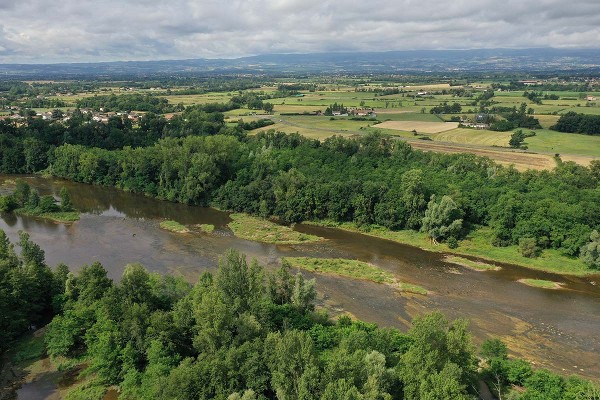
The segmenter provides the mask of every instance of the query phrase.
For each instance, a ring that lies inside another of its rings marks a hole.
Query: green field
[[[556,153],[600,157],[600,136],[594,136],[579,134],[557,132],[547,129],[536,130],[536,136],[525,139],[525,141],[531,151],[538,152]]]
[[[308,115],[284,115],[297,113],[313,114],[336,102],[350,108],[357,107],[375,108],[377,120],[435,122],[455,116],[473,118],[480,109],[473,102],[492,82],[471,83],[466,89],[471,96],[454,97],[450,91],[459,87],[450,87],[447,83],[413,84],[399,81],[366,81],[359,85],[357,79],[348,78],[343,83],[327,82],[319,83],[319,90],[312,92],[303,89],[301,97],[294,96],[264,100],[275,105],[273,119],[276,124],[253,132],[257,132],[272,129],[288,133],[298,133],[307,137],[322,140],[333,135],[349,136],[374,131],[374,121],[353,121],[348,117],[331,117]],[[518,107],[523,103],[534,110],[544,129],[536,130],[536,136],[525,139],[529,151],[552,155],[559,153],[566,160],[573,161],[586,165],[595,157],[600,157],[600,137],[570,134],[551,131],[550,127],[556,123],[561,114],[571,111],[582,113],[600,115],[600,102],[588,102],[580,92],[566,91],[542,92],[546,94],[555,94],[559,96],[558,100],[542,100],[542,104],[535,104],[523,96],[524,90],[511,91],[495,91],[491,105],[502,107]],[[165,95],[165,90],[153,91],[146,89],[126,91],[113,87],[107,87],[94,92],[55,97],[74,105],[76,100],[84,97],[107,94],[148,93],[167,98],[173,104],[182,103],[186,105],[213,103],[227,103],[236,92],[212,92],[194,95],[177,94],[186,88],[173,88],[170,95]],[[444,132],[421,135],[437,141],[480,147],[507,147],[511,132],[502,132],[458,128]],[[262,118],[261,112],[244,108],[228,111],[224,114],[232,126],[241,118],[246,121]],[[450,115],[437,116],[428,112],[432,107],[445,103],[451,104],[456,102],[462,105],[462,112]],[[302,79],[282,78],[247,91],[274,94],[279,83],[306,82]],[[410,130],[404,131],[382,129],[381,133],[410,138],[415,137]],[[372,91],[384,88],[401,88],[405,93],[386,95]],[[414,96],[419,91],[428,91],[426,96]],[[587,94],[600,96],[593,91]],[[536,91],[534,86],[527,91]]]

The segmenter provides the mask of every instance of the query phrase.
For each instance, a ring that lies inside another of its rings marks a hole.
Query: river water
[[[405,329],[413,317],[426,312],[439,309],[450,318],[468,317],[477,343],[494,336],[505,341],[514,355],[528,359],[536,364],[562,373],[573,373],[600,380],[600,276],[571,277],[529,270],[505,264],[500,271],[479,272],[444,262],[443,255],[377,238],[330,228],[296,225],[297,230],[322,236],[328,240],[317,243],[297,245],[277,245],[254,242],[236,238],[226,226],[230,220],[227,213],[212,209],[165,202],[113,189],[38,177],[25,177],[27,181],[42,194],[57,194],[63,185],[69,189],[74,205],[83,212],[80,221],[70,225],[58,224],[32,218],[3,214],[0,227],[15,241],[19,230],[27,231],[33,240],[45,250],[49,266],[64,262],[76,271],[83,265],[98,261],[104,265],[111,278],[118,279],[127,263],[140,262],[153,272],[180,274],[193,281],[205,270],[214,271],[219,255],[229,248],[234,248],[274,269],[282,256],[341,257],[369,262],[395,274],[399,280],[420,285],[431,291],[428,296],[402,294],[389,287],[368,282],[322,275],[316,276],[320,304],[334,313],[348,312],[364,321]],[[179,234],[161,230],[158,225],[163,219],[171,219],[187,225],[206,223],[216,225],[214,234],[199,233]],[[547,279],[564,283],[564,290],[551,290],[528,287],[516,281],[522,278]],[[14,185],[15,176],[0,176],[0,186],[5,193]]]

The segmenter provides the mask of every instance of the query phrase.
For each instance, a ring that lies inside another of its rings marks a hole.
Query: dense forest
[[[247,137],[242,127],[226,127],[220,108],[228,105],[206,105],[187,108],[182,115],[167,121],[160,117],[148,117],[139,128],[120,128],[118,121],[101,125],[70,122],[67,126],[40,121],[18,128],[13,125],[0,124],[1,172],[18,173],[46,170],[53,175],[81,182],[114,186],[166,200],[201,205],[216,205],[223,209],[241,211],[265,217],[275,216],[286,222],[313,220],[351,221],[361,226],[380,225],[393,230],[410,229],[426,231],[436,241],[459,240],[478,226],[488,226],[493,232],[493,244],[497,246],[520,244],[530,249],[523,255],[534,257],[543,249],[554,248],[569,256],[578,257],[582,248],[589,248],[591,234],[600,228],[600,161],[586,167],[570,163],[560,163],[555,170],[518,172],[511,168],[501,167],[489,160],[471,155],[447,155],[415,151],[405,142],[374,134],[352,139],[332,137],[322,142],[304,138],[299,135],[269,132]],[[599,268],[600,257],[592,256],[588,266]]]
[[[315,282],[293,273],[285,262],[277,271],[269,272],[255,262],[248,263],[243,255],[231,249],[221,257],[216,273],[205,272],[193,286],[180,278],[150,273],[140,264],[128,264],[119,283],[112,282],[99,262],[85,266],[75,275],[63,264],[51,270],[45,263],[44,251],[24,233],[20,233],[19,253],[0,230],[0,351],[5,350],[16,337],[49,322],[44,335],[49,356],[73,361],[70,365],[84,364],[86,381],[68,394],[68,399],[100,399],[109,386],[117,386],[124,399],[383,399],[418,399],[455,400],[476,398],[478,380],[486,380],[494,391],[510,395],[512,399],[594,399],[599,390],[591,383],[575,377],[563,378],[546,370],[534,370],[523,360],[508,358],[505,344],[495,338],[484,343],[479,364],[466,320],[450,321],[438,312],[415,319],[409,333],[352,320],[344,315],[333,322],[324,312],[315,311]],[[511,390],[513,384],[521,388],[517,391]]]

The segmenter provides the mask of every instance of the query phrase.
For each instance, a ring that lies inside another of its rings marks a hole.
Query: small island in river
[[[15,214],[45,219],[60,223],[71,223],[79,220],[80,214],[72,205],[69,193],[66,188],[63,187],[60,192],[60,203],[51,195],[40,196],[37,190],[31,188],[30,185],[22,180],[17,180],[15,190],[11,193],[4,196],[0,196],[0,212],[14,212]]]

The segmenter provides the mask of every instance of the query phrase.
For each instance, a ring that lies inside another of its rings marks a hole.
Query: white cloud
[[[338,50],[364,50],[375,51],[417,49],[454,49],[510,47],[597,47],[600,34],[600,0],[574,0],[568,3],[557,0],[540,0],[536,2],[484,0],[375,0],[369,1],[283,0],[64,0],[60,2],[45,0],[0,0],[0,62],[49,62],[231,57],[276,52],[314,52]]]

